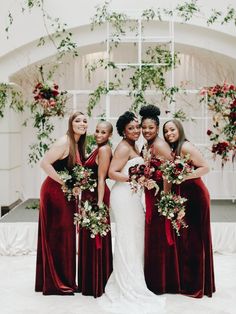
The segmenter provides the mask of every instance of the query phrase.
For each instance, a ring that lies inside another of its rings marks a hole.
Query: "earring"
[[[126,138],[126,136],[124,132],[123,137],[125,140]]]

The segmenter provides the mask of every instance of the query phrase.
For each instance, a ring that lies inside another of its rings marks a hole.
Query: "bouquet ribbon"
[[[76,203],[77,213],[80,214],[81,210],[81,192],[80,192],[77,197],[76,199]],[[79,223],[76,224],[77,228],[77,233],[79,233],[80,229]]]
[[[172,235],[172,230],[171,223],[169,219],[165,219],[165,228],[166,238],[169,245],[173,245],[174,243]]]
[[[152,213],[154,200],[152,199],[156,197],[155,196],[151,190],[147,190],[146,188],[145,193],[145,198],[146,210],[145,219],[147,224],[150,224],[152,219]],[[169,219],[165,219],[165,232],[167,241],[169,245],[173,245],[174,243],[173,237],[172,234],[172,228],[171,223]]]
[[[102,240],[100,235],[96,235],[95,237],[95,241],[96,249],[101,249],[102,245]]]

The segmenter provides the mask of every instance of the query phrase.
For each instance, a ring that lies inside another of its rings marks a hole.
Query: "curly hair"
[[[139,113],[142,118],[141,119],[141,125],[145,119],[151,119],[155,122],[158,127],[159,125],[159,120],[158,116],[160,115],[160,110],[159,108],[155,106],[150,104],[150,105],[143,106],[140,110]]]
[[[117,131],[120,136],[122,136],[124,135],[124,131],[127,124],[128,124],[132,121],[136,120],[137,119],[136,115],[133,112],[127,111],[119,117],[116,124]]]

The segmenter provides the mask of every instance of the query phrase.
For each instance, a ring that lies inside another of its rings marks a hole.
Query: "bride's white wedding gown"
[[[157,296],[147,289],[144,276],[144,236],[145,216],[140,194],[132,192],[128,183],[124,182],[116,182],[112,188],[110,198],[111,209],[114,217],[116,226],[114,254],[113,261],[113,272],[109,279],[105,289],[105,293],[99,300],[101,305],[110,313],[148,314],[151,313],[160,314],[164,313],[165,299],[163,296]],[[135,157],[127,162],[121,172],[127,174],[130,167],[143,162],[142,157]]]

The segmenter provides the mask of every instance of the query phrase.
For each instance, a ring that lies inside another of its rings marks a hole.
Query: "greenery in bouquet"
[[[187,200],[187,199],[175,194],[171,192],[165,193],[163,190],[161,193],[161,197],[160,201],[156,204],[159,214],[165,217],[170,220],[173,228],[178,236],[180,236],[180,235],[179,231],[182,226],[182,228],[186,228],[188,227],[183,219],[185,215],[185,208],[184,204]]]
[[[111,229],[109,221],[109,212],[107,207],[104,203],[100,206],[99,206],[90,202],[86,200],[86,201],[82,203],[79,213],[75,213],[74,219],[74,223],[79,225],[81,227],[85,228],[89,230],[91,234],[91,238],[95,238],[97,234],[98,235],[102,237],[106,236]]]
[[[187,176],[194,172],[194,168],[192,164],[191,163],[190,157],[188,154],[183,157],[177,156],[172,160],[168,160],[161,164],[160,168],[162,172],[164,177],[169,183],[176,184],[181,184]]]
[[[86,190],[94,191],[94,189],[97,185],[96,179],[92,178],[93,171],[90,169],[79,165],[75,165],[71,171],[67,169],[58,172],[60,178],[63,182],[62,189],[65,195],[69,201],[76,198],[80,193],[81,191]]]
[[[146,188],[149,190],[154,188],[156,189],[155,194],[157,194],[159,187],[154,179],[152,178],[156,170],[154,166],[152,166],[149,164],[137,164],[135,165],[130,167],[129,170],[129,183],[132,191],[136,193],[137,193],[139,189]]]

